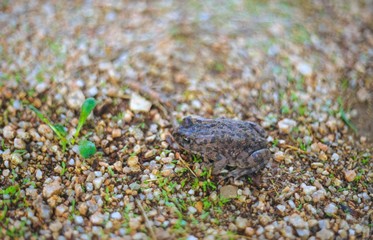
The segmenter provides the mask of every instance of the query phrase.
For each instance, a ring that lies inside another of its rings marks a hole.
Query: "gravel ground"
[[[373,2],[369,0],[353,1],[302,1],[295,4],[290,1],[93,1],[32,1],[1,1],[0,6],[0,80],[0,141],[0,239],[59,239],[219,239],[369,239],[372,233],[373,123]],[[200,157],[175,149],[170,135],[176,123],[187,115],[198,115],[209,118],[226,117],[258,122],[268,133],[268,144],[274,159],[256,176],[223,181],[200,167]],[[77,144],[72,144],[64,151],[52,130],[26,106],[33,105],[54,122],[65,126],[69,136],[73,135],[79,120],[80,107],[87,97],[96,98],[97,105],[80,133],[97,146],[97,153],[89,159],[81,158]]]

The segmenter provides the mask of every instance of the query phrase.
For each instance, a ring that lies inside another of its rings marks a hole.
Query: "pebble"
[[[39,169],[37,169],[35,175],[36,179],[41,180],[43,176],[43,172]]]
[[[14,144],[13,144],[16,149],[24,149],[26,148],[26,144],[23,140],[19,138],[15,138],[14,140]]]
[[[97,190],[100,189],[101,186],[104,180],[104,178],[102,177],[97,177],[99,178],[95,178],[93,181],[94,188]]]
[[[313,202],[315,202],[316,203],[324,200],[326,195],[326,191],[324,190],[319,190],[317,191],[312,194],[312,198]]]
[[[62,217],[64,213],[68,211],[68,207],[64,205],[60,205],[56,207],[55,211],[56,215],[61,217],[61,215]]]
[[[89,192],[93,191],[93,184],[91,182],[87,182],[86,184],[86,188],[87,192]]]
[[[56,222],[52,222],[49,226],[49,229],[53,232],[59,232],[62,228],[63,227],[61,222],[59,221],[54,221]]]
[[[12,164],[12,165],[16,166],[22,163],[23,162],[21,154],[17,153],[12,153],[11,156],[10,160]]]
[[[98,212],[94,213],[92,216],[91,214],[90,220],[93,225],[101,225],[103,224],[105,219],[103,214],[99,213],[101,212]]]
[[[249,227],[245,228],[245,233],[247,236],[251,236],[254,235],[255,231],[252,227]]]
[[[3,129],[3,137],[6,139],[13,139],[15,136],[15,131],[13,127],[9,125],[7,127],[6,125]]]
[[[296,229],[297,235],[302,239],[308,239],[309,235],[310,235],[310,231],[307,229]]]
[[[371,92],[370,94],[369,91],[365,88],[361,88],[357,91],[356,95],[359,101],[361,102],[365,102],[369,100],[371,96]]]
[[[291,119],[286,118],[278,122],[278,127],[281,133],[288,134],[289,134],[293,127],[294,128],[297,124],[297,122]]]
[[[112,132],[112,138],[116,138],[121,137],[121,133],[122,135],[121,130],[122,129],[113,129]]]
[[[220,193],[221,197],[226,198],[233,198],[237,197],[237,193],[238,187],[231,185],[225,185],[227,186],[223,186],[220,190]]]
[[[114,166],[114,169],[119,172],[121,172],[123,170],[122,161],[116,161],[113,166]]]
[[[63,188],[61,184],[56,180],[51,183],[47,184],[44,185],[42,193],[45,198],[49,198],[54,195],[58,195],[62,192]]]
[[[194,214],[198,211],[197,210],[195,207],[191,206],[188,207],[188,211],[190,214]]]
[[[10,170],[9,169],[5,169],[2,171],[2,175],[5,177],[8,177],[10,173]]]
[[[115,212],[111,213],[110,217],[115,220],[121,220],[122,218],[121,214],[118,212]]]
[[[316,237],[321,240],[329,240],[334,239],[334,233],[332,231],[325,228],[322,229],[318,232],[316,233]]]
[[[308,223],[304,221],[302,217],[297,214],[294,214],[289,217],[289,223],[295,227],[295,228],[299,228],[303,229],[308,227]]]
[[[338,207],[333,203],[328,204],[324,209],[324,212],[329,215],[335,215],[337,213],[338,209]]]
[[[128,166],[130,167],[134,167],[138,166],[138,157],[136,156],[130,156],[127,161]]]
[[[282,162],[285,158],[285,156],[284,152],[280,151],[279,151],[275,153],[274,156],[274,160],[278,162]]]
[[[260,224],[261,222],[261,225],[265,226],[269,224],[272,220],[271,217],[270,218],[267,214],[266,214],[259,215],[259,219],[258,217]]]
[[[301,186],[302,190],[303,188],[303,193],[306,195],[310,195],[316,191],[317,189],[316,187],[312,186],[307,186],[306,184],[302,183]]]
[[[75,90],[73,91],[68,93],[67,97],[66,98],[66,102],[68,106],[69,107],[75,110],[80,110],[81,106],[85,100],[85,97],[82,91],[80,90]]]
[[[84,218],[82,216],[76,215],[74,217],[74,222],[79,225],[83,225],[84,223]]]
[[[131,96],[130,101],[130,110],[134,111],[135,112],[149,112],[151,108],[152,104],[152,103],[147,100],[139,95],[135,93],[134,92]]]
[[[244,218],[243,218],[239,216],[239,217],[236,218],[235,225],[237,226],[238,230],[244,230],[248,224],[248,219]]]
[[[318,158],[322,161],[326,161],[327,160],[327,156],[322,150],[319,154]]]
[[[276,208],[282,213],[284,213],[286,210],[286,206],[284,205],[277,205]]]
[[[134,182],[129,185],[129,186],[131,190],[139,190],[141,188],[140,184],[136,183],[138,182]]]
[[[331,157],[331,160],[336,161],[338,161],[340,157],[339,156],[337,153],[333,153]]]
[[[346,181],[350,182],[354,181],[355,178],[357,174],[356,174],[355,170],[348,170],[344,172],[344,174]]]
[[[303,62],[299,62],[296,66],[296,70],[303,75],[307,77],[310,77],[312,74],[312,67],[307,63]]]

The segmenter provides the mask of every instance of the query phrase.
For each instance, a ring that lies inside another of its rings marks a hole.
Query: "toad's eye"
[[[190,139],[185,137],[183,139],[184,142],[189,143],[190,141]]]

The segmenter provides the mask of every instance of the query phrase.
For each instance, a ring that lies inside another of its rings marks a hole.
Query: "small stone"
[[[15,131],[13,127],[9,125],[7,127],[6,125],[3,129],[3,135],[5,139],[13,139],[15,136]]]
[[[237,226],[238,230],[242,230],[245,229],[248,223],[248,219],[244,218],[243,218],[239,216],[239,217],[236,218],[235,225]]]
[[[84,202],[83,202],[79,204],[78,209],[79,213],[83,216],[87,216],[86,215],[88,211],[88,205]]]
[[[312,163],[311,164],[311,168],[315,169],[323,167],[325,165],[321,162],[314,162]]]
[[[53,222],[49,225],[49,229],[53,232],[58,232],[62,229],[62,225],[61,222],[57,221],[54,222]]]
[[[90,220],[93,225],[101,225],[103,224],[105,219],[103,214],[99,213],[101,212],[98,212],[94,213],[92,216],[91,214]]]
[[[330,227],[330,223],[329,219],[322,219],[318,221],[319,228],[322,229],[324,228],[329,229]]]
[[[308,227],[308,223],[304,221],[302,217],[296,214],[294,214],[289,217],[289,223],[295,227],[295,228],[299,228],[303,229]]]
[[[91,182],[87,182],[86,184],[86,188],[87,192],[89,192],[93,191],[93,184]]]
[[[267,214],[262,214],[257,218],[259,218],[259,222],[260,222],[262,226],[265,226],[269,224],[272,220]]]
[[[292,129],[293,128],[297,125],[297,122],[291,119],[286,118],[278,122],[278,127],[281,133],[285,133],[286,134],[290,133],[290,132]]]
[[[76,91],[69,92],[69,93],[66,98],[66,102],[69,107],[75,110],[79,110],[81,106],[85,100],[85,97],[82,91],[80,90],[74,90]]]
[[[111,213],[110,217],[115,220],[121,220],[122,218],[121,214],[118,212],[115,212]]]
[[[301,239],[308,239],[309,235],[310,235],[310,231],[307,229],[296,229],[296,231],[298,235]]]
[[[297,71],[303,75],[307,77],[311,76],[312,74],[312,67],[307,63],[303,62],[299,62],[296,66]]]
[[[82,216],[76,215],[75,214],[74,219],[75,224],[79,225],[83,225],[84,223],[84,218]]]
[[[112,132],[112,138],[116,138],[121,137],[121,129],[113,129]]]
[[[22,163],[22,158],[21,154],[17,153],[12,153],[11,156],[10,160],[13,166],[14,165],[16,166]]]
[[[199,202],[196,202],[195,207],[200,214],[203,210],[203,203],[201,201],[197,201]]]
[[[152,103],[147,100],[139,95],[135,93],[134,92],[131,96],[130,103],[130,109],[135,112],[149,112],[152,105]]]
[[[55,212],[57,217],[58,216],[60,217],[63,216],[64,213],[68,211],[68,207],[64,205],[61,205],[57,206]]]
[[[62,192],[63,188],[61,184],[57,181],[55,181],[51,183],[45,185],[42,192],[44,197],[46,198],[50,198],[51,196],[60,194]]]
[[[129,186],[131,190],[139,190],[141,188],[140,184],[139,184],[135,182],[134,182],[129,185]]]
[[[2,175],[5,177],[8,177],[10,173],[10,170],[8,169],[6,169],[2,171]]]
[[[340,157],[339,156],[337,153],[333,153],[331,157],[331,160],[334,161],[338,161]]]
[[[282,205],[277,205],[276,208],[282,213],[284,213],[286,210],[286,206]]]
[[[19,138],[15,138],[14,140],[14,144],[13,144],[16,149],[24,149],[26,148],[26,144],[23,140]]]
[[[329,147],[325,144],[319,142],[318,145],[319,149],[324,152],[328,152],[327,151]]]
[[[146,159],[154,157],[156,152],[155,150],[151,150],[147,151],[144,155],[144,156]]]
[[[319,154],[318,158],[322,161],[326,161],[327,160],[327,156],[322,150]]]
[[[369,100],[371,96],[371,95],[367,89],[365,88],[360,88],[357,92],[356,94],[358,99],[360,102],[364,102],[369,101]]]
[[[325,228],[322,229],[318,232],[316,233],[316,237],[321,240],[329,240],[334,239],[334,233],[331,231]]]
[[[251,236],[254,235],[255,231],[252,227],[249,227],[245,228],[245,233],[247,236]]]
[[[35,175],[35,177],[39,180],[41,180],[43,176],[43,172],[39,169],[37,169]]]
[[[316,203],[321,201],[324,200],[326,195],[326,191],[324,190],[319,190],[315,192],[312,195],[313,202],[315,202]]]
[[[279,151],[275,153],[274,156],[274,160],[278,162],[282,162],[285,158],[285,156],[284,152],[280,151]]]
[[[344,174],[346,181],[350,182],[354,181],[355,177],[356,177],[356,173],[355,170],[348,170],[344,172]]]
[[[49,85],[45,82],[40,82],[42,83],[38,83],[35,88],[36,92],[38,93],[42,93],[47,90],[48,86]]]
[[[191,206],[188,207],[188,211],[190,214],[194,214],[198,211],[197,210],[195,207]]]
[[[94,188],[97,190],[100,189],[101,186],[104,180],[104,178],[102,177],[98,177],[100,178],[95,178],[93,181]]]
[[[224,186],[220,189],[220,193],[221,197],[226,198],[233,198],[237,197],[237,192],[238,188],[236,186],[230,185],[225,185],[227,186]]]
[[[123,170],[122,161],[116,161],[113,166],[114,166],[114,169],[119,172],[121,172]]]
[[[312,186],[307,186],[306,184],[302,183],[301,186],[302,190],[303,188],[303,193],[306,195],[310,195],[316,191],[317,190],[316,187]]]
[[[138,157],[136,156],[130,156],[127,161],[128,166],[131,167],[136,167],[138,164]]]
[[[328,204],[324,209],[324,211],[327,215],[331,215],[332,216],[336,214],[338,210],[338,207],[333,203]]]

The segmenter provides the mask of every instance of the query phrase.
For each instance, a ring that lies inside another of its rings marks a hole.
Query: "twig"
[[[142,206],[141,202],[137,199],[135,199],[136,201],[136,203],[141,211],[143,216],[145,220],[145,224],[149,231],[151,236],[152,240],[157,240],[156,236],[148,218],[143,207]]]
[[[196,178],[198,178],[196,174],[194,172],[188,165],[181,157],[179,154],[178,160],[192,173]]]

